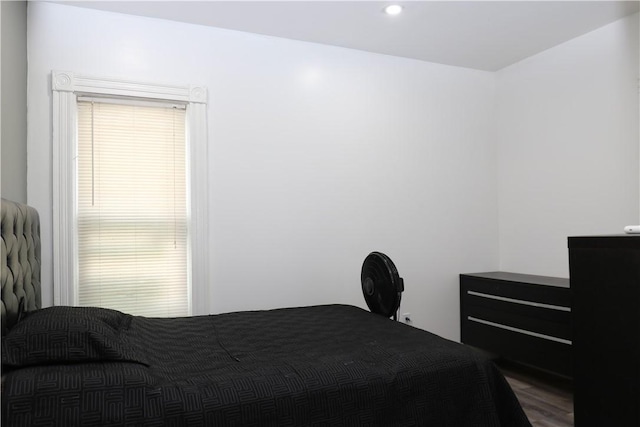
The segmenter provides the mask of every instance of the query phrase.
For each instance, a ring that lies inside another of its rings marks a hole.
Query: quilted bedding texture
[[[513,427],[530,426],[512,390],[492,362],[473,349],[352,306],[330,305],[169,319],[137,317],[103,309],[58,307],[38,311],[21,321],[3,340],[2,426],[60,425],[65,426],[360,426]]]

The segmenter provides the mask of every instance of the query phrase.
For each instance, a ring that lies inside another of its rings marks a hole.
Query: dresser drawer
[[[525,280],[529,277],[544,277],[542,276],[518,275],[512,273],[506,276],[500,275],[495,277],[508,277],[510,280],[491,278],[487,272],[483,276],[465,275],[461,275],[461,286],[466,287],[466,289],[485,294],[492,295],[540,304],[544,304],[562,307],[571,307],[571,292],[569,286],[569,279],[549,278],[554,279],[547,282],[540,280],[536,283],[517,281],[515,279]],[[559,286],[566,283],[566,287]]]
[[[484,294],[469,290],[465,296],[465,313],[469,317],[533,332],[540,334],[567,340],[571,340],[571,315],[570,308],[561,306],[534,306],[522,303],[517,300],[500,300],[489,294]]]
[[[467,339],[462,339],[462,343],[488,351],[506,359],[521,363],[558,374],[567,377],[572,377],[572,345],[542,338],[470,321],[465,326]]]

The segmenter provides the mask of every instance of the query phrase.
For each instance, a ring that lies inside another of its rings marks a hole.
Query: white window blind
[[[188,252],[185,117],[185,108],[162,106],[78,100],[77,248],[77,295],[79,305],[111,308],[135,315],[156,316],[182,316],[190,314],[189,261]]]

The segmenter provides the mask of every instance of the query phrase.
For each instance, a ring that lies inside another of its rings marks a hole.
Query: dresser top
[[[636,249],[640,249],[640,234],[621,234],[619,235],[585,236],[568,237],[568,248],[605,248]]]
[[[566,288],[570,288],[570,279],[554,277],[533,275],[507,272],[497,271],[492,272],[487,272],[463,274],[460,275],[487,279],[531,284]]]

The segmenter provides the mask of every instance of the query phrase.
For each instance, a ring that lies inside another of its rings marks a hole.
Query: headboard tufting
[[[35,208],[22,204],[2,199],[1,204],[2,265],[1,278],[2,303],[1,308],[2,336],[16,323],[23,312],[32,311],[41,307],[41,251],[39,215]]]

